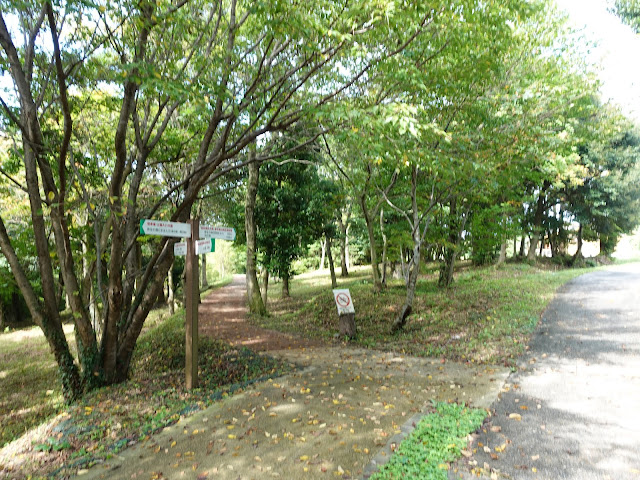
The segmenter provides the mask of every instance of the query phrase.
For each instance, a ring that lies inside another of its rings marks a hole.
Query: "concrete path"
[[[492,406],[496,415],[475,440],[473,456],[458,465],[458,472],[450,471],[450,478],[475,478],[485,476],[493,478],[574,480],[606,479],[617,480],[640,479],[640,264],[629,264],[581,276],[563,288],[543,316],[542,324],[532,339],[529,352],[523,357],[520,370],[510,376],[498,400]]]

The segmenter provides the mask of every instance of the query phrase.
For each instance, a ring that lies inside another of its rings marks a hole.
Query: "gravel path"
[[[528,353],[522,359],[519,371],[510,376],[498,399],[492,406],[494,417],[474,443],[475,454],[458,465],[458,471],[450,471],[450,478],[475,478],[479,475],[497,478],[530,479],[572,479],[579,480],[602,479],[640,479],[640,264],[629,264],[581,276],[563,288],[544,314],[541,325],[532,340]]]

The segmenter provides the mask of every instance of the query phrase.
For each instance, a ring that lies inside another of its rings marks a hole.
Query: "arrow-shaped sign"
[[[163,221],[148,219],[140,219],[140,234],[145,235],[152,235],[173,237],[186,238],[191,236],[191,224]]]
[[[196,255],[213,252],[215,251],[215,239],[211,238],[212,239],[197,240],[195,244],[195,251]]]
[[[230,227],[222,226],[216,226],[200,225],[199,230],[199,236],[202,238],[214,238],[231,241],[235,240],[236,234],[235,229]]]

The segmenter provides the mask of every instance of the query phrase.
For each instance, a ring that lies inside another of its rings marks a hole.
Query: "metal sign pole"
[[[186,350],[185,354],[186,362],[186,388],[189,390],[198,386],[198,298],[199,280],[198,270],[199,264],[195,249],[196,247],[196,242],[199,237],[199,219],[193,219],[188,221],[191,226],[191,237],[187,238],[185,297],[186,308],[185,321],[186,343]]]

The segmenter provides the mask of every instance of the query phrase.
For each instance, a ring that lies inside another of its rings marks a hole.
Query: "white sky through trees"
[[[601,92],[605,101],[609,99],[620,105],[625,113],[635,119],[636,123],[640,123],[640,63],[638,59],[640,55],[640,36],[635,34],[629,27],[623,24],[619,18],[610,11],[613,7],[613,1],[601,0],[557,0],[558,5],[568,13],[572,27],[583,29],[584,37],[599,43],[591,52],[590,61],[602,63],[599,77],[602,83]]]

